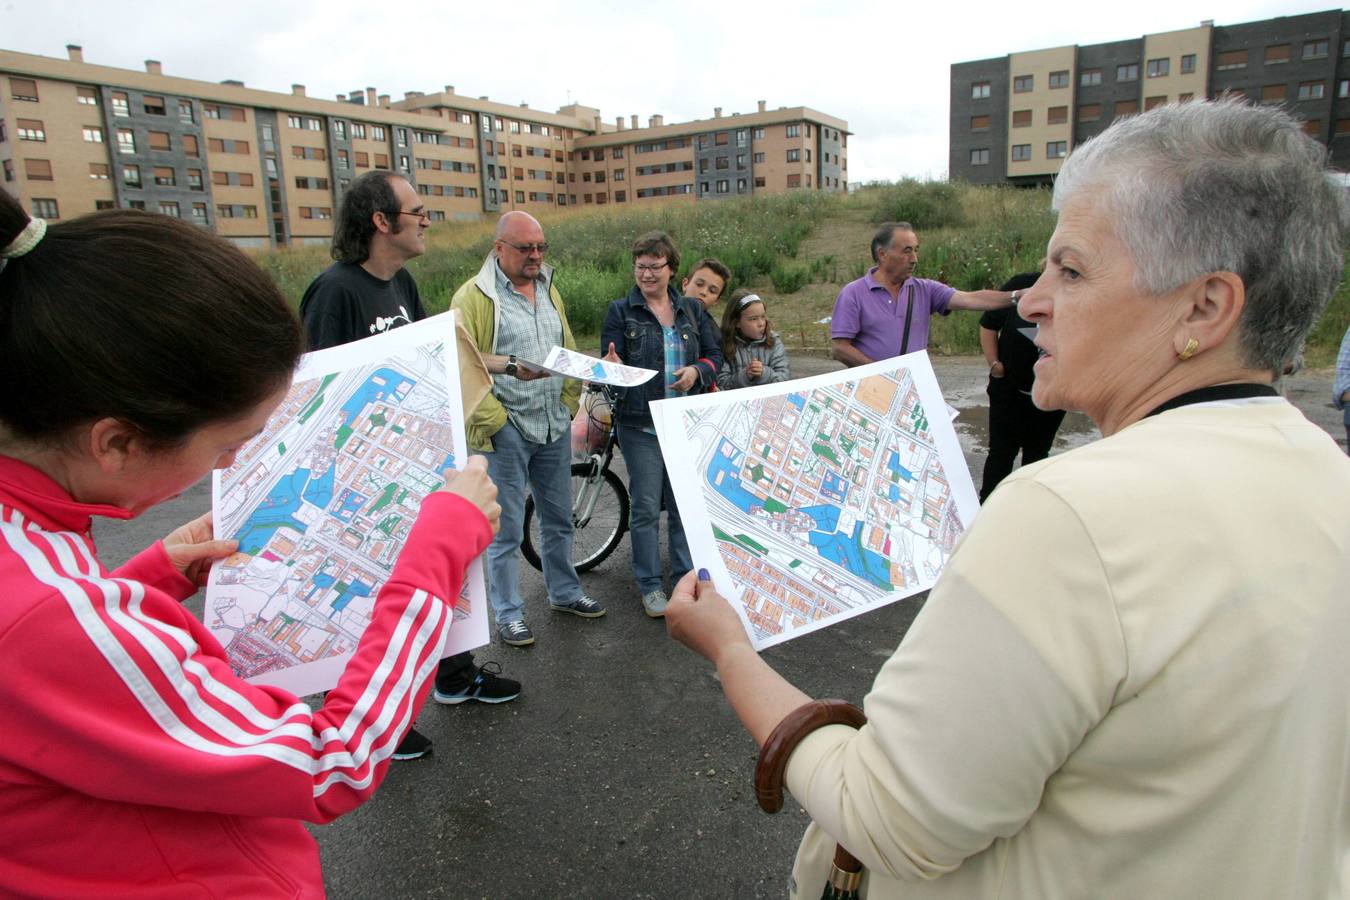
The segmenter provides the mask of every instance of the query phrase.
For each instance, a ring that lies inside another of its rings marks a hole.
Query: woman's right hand
[[[498,489],[489,476],[485,456],[475,455],[470,457],[463,470],[446,469],[443,474],[445,478],[445,482],[441,490],[461,496],[473,504],[486,516],[494,534],[498,533],[501,508],[497,501]]]
[[[607,353],[602,358],[602,360],[617,363],[623,362],[622,361],[617,352],[614,343],[610,341]]]

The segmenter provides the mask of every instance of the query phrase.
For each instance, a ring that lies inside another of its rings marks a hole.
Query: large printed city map
[[[975,510],[974,489],[926,356],[914,355],[863,368],[786,383],[661,403],[659,416],[662,445],[695,561],[716,557],[732,590],[722,589],[737,605],[757,646],[768,646],[931,587]]]
[[[331,687],[370,620],[376,595],[388,577],[425,496],[443,485],[443,469],[456,465],[455,448],[464,446],[458,389],[448,379],[456,369],[447,322],[441,321],[439,332],[417,325],[307,357],[305,368],[262,433],[242,449],[233,467],[217,475],[215,511],[217,534],[238,539],[239,551],[213,570],[206,603],[206,619],[241,677],[306,693]],[[469,628],[475,609],[483,616],[481,565],[476,562],[458,604],[449,649],[466,649],[486,641],[486,626]]]

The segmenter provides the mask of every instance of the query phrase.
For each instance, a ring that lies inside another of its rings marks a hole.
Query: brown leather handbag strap
[[[804,737],[824,725],[843,724],[859,729],[867,720],[860,708],[839,699],[823,699],[812,701],[792,711],[777,725],[762,747],[755,772],[755,790],[758,803],[765,812],[773,814],[783,807],[783,784],[786,766],[792,752]]]

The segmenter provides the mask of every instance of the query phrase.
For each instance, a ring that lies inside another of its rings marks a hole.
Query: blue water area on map
[[[321,509],[326,509],[333,497],[335,482],[335,466],[330,466],[324,474],[310,480],[303,493],[303,499]]]
[[[343,611],[352,600],[370,596],[373,590],[372,586],[362,582],[356,581],[349,586],[330,604],[331,608],[329,618],[338,613]],[[311,596],[315,590],[329,590],[336,584],[336,579],[331,575],[321,572],[314,575],[313,580],[314,589],[306,596]]]
[[[898,485],[893,484],[889,486],[888,497],[891,502],[898,502],[900,499],[900,493]]]
[[[591,366],[592,374],[598,379],[606,377],[605,367],[600,363],[595,363]]]
[[[302,500],[311,474],[309,468],[299,468],[288,476],[282,478],[241,527],[237,536],[240,552],[255,556],[265,547],[277,529],[283,527],[290,527],[299,532],[305,532],[305,526],[293,517],[302,504]]]
[[[339,497],[337,505],[331,514],[336,518],[344,522],[350,521],[355,514],[363,507],[370,498],[366,495],[349,488],[345,488]]]
[[[832,470],[827,469],[824,473],[822,478],[821,493],[827,497],[840,503],[844,503],[847,497],[848,481],[840,474]]]
[[[900,464],[900,458],[897,451],[891,451],[887,464],[893,475],[897,475],[905,481],[913,481],[914,477],[912,473]]]
[[[821,504],[800,508],[800,512],[811,517],[817,527],[809,533],[808,539],[822,556],[886,590],[892,589],[889,574],[889,562],[886,557],[862,546],[863,522],[856,522],[851,536],[837,530],[841,513],[837,506]],[[742,487],[739,472],[742,455],[728,439],[722,438],[706,476],[709,484],[722,496],[747,513],[762,507],[762,501]]]
[[[343,406],[342,411],[345,415],[345,421],[349,426],[368,404],[384,400],[394,394],[405,393],[405,384],[409,389],[414,384],[413,380],[387,367],[383,367],[374,371],[360,387],[356,389]],[[383,384],[376,382],[382,380]]]
[[[453,452],[451,452],[446,457],[437,471],[442,472],[448,468],[454,468],[454,464],[455,458]]]
[[[804,394],[789,394],[786,398],[788,402],[795,406],[800,410],[804,407],[806,398]]]
[[[819,531],[810,532],[808,539],[821,555],[853,573],[861,576],[882,589],[890,590],[892,586],[889,575],[889,561],[883,556],[862,546],[862,533],[866,523],[860,521],[855,523],[853,533],[851,537],[842,532],[827,533]]]

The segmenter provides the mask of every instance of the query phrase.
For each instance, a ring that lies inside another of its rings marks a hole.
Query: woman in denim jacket
[[[679,254],[671,237],[663,232],[651,232],[638,239],[632,247],[636,284],[626,296],[610,303],[602,326],[601,346],[607,349],[606,359],[658,371],[658,375],[642,385],[625,390],[619,401],[616,420],[618,440],[628,469],[631,500],[630,530],[635,573],[646,615],[655,618],[664,616],[667,598],[663,583],[659,543],[659,517],[663,499],[666,507],[672,582],[692,568],[690,554],[654,429],[649,404],[652,400],[703,393],[715,384],[722,358],[716,326],[700,311],[698,302],[683,297],[669,285],[673,274],[679,267]]]

